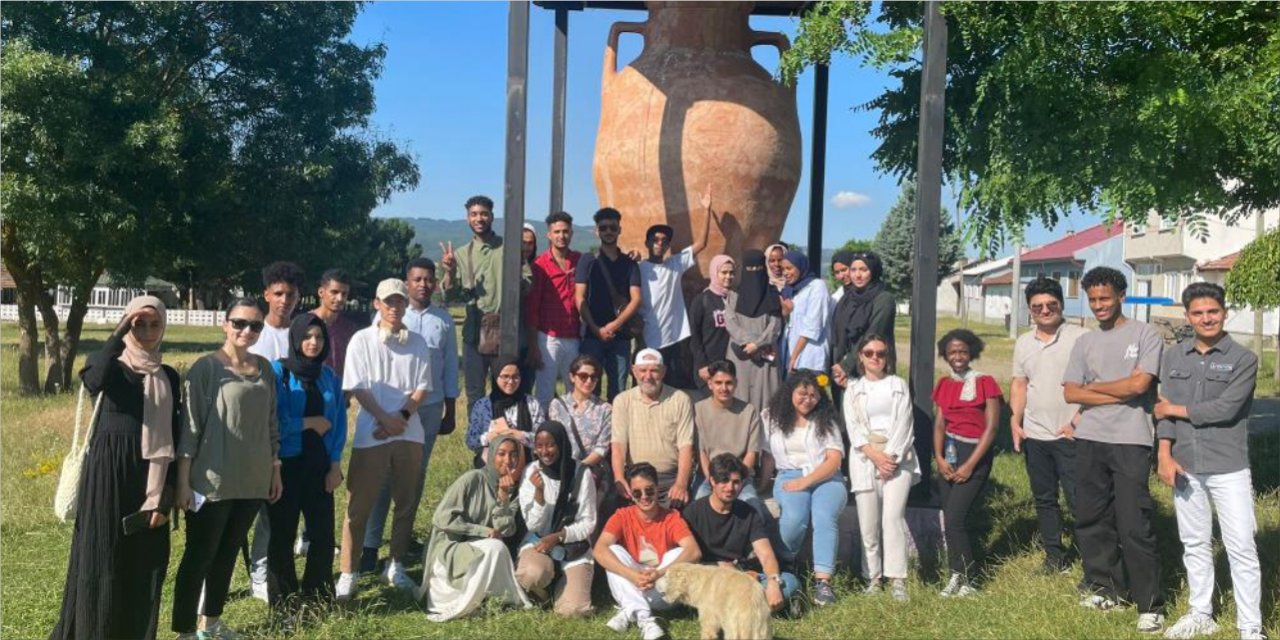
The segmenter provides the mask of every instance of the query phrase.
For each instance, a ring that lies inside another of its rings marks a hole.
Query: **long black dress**
[[[100,390],[106,394],[83,468],[76,521],[59,622],[50,634],[51,639],[156,638],[162,591],[170,553],[169,526],[162,526],[125,536],[121,519],[139,510],[145,500],[149,462],[141,457],[143,398],[143,377],[126,368],[117,359],[125,347],[122,339],[111,337],[100,352],[90,355],[80,375],[87,391],[95,397]],[[177,371],[165,365],[174,398],[174,441],[181,423],[181,388]],[[176,464],[170,465],[167,483],[171,488],[176,476]]]

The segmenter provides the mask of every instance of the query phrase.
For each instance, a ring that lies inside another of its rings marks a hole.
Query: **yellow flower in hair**
[[[816,377],[816,381],[819,386],[824,389],[828,387],[830,380],[829,376],[824,373],[819,373]]]

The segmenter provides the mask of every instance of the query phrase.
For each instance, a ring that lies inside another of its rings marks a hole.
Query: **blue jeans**
[[[742,489],[737,499],[747,503],[755,509],[763,518],[762,522],[768,523],[773,519],[764,504],[759,498],[754,485],[750,480],[743,484]],[[698,473],[694,483],[696,490],[693,496],[693,501],[709,496],[712,488],[711,482]]]
[[[423,494],[428,463],[442,422],[444,403],[440,402],[421,406],[417,410],[424,429],[424,446],[421,471],[418,483],[418,492],[414,507],[415,512]],[[363,544],[364,548],[376,549],[381,546],[385,525],[391,506],[390,482],[388,482],[383,488],[371,512],[366,526]]]
[[[588,335],[582,339],[579,350],[580,354],[589,355],[601,363],[602,371],[602,377],[597,390],[597,395],[602,397],[605,386],[604,377],[608,378],[608,390],[607,399],[611,404],[616,396],[623,391],[629,371],[631,352],[631,338],[618,337],[611,341],[605,342],[596,337]]]
[[[800,585],[798,579],[792,573],[786,572],[780,572],[782,592],[784,601],[789,601],[798,590]],[[763,573],[759,573],[757,577],[759,583],[762,589],[767,586],[767,576]]]
[[[783,545],[783,553],[789,559],[794,559],[803,543],[810,524],[813,529],[812,551],[815,573],[833,574],[835,569],[838,543],[838,518],[847,503],[848,495],[847,490],[839,474],[802,491],[795,492],[787,491],[783,487],[788,481],[802,478],[801,470],[786,470],[778,473],[775,483],[774,496],[781,510],[779,524]]]

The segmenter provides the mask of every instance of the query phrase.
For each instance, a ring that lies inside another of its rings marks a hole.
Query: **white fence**
[[[177,310],[167,310],[166,318],[169,325],[201,326],[215,326],[221,324],[225,319],[225,312],[221,311],[197,310]],[[87,311],[84,320],[86,324],[101,324],[114,325],[119,322],[123,314],[123,309],[117,308],[90,307]],[[7,321],[16,321],[18,317],[17,305],[0,305],[0,320]],[[56,305],[55,312],[60,321],[65,322],[69,315],[69,307],[64,305]]]

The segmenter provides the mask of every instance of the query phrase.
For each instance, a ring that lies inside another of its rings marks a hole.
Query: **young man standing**
[[[712,460],[722,454],[729,453],[737,459],[742,467],[741,499],[754,508],[763,516],[768,513],[758,497],[749,470],[754,469],[764,438],[763,423],[755,406],[735,397],[736,383],[736,367],[732,362],[721,360],[710,364],[708,386],[711,395],[694,404],[694,416],[698,461],[703,480],[694,496],[695,500],[708,496],[713,492]]]
[[[448,302],[465,302],[466,313],[462,328],[463,350],[462,356],[468,411],[485,393],[486,381],[497,373],[492,370],[498,353],[496,344],[485,344],[481,339],[481,329],[486,316],[495,319],[500,310],[502,295],[502,256],[503,238],[493,231],[493,200],[479,194],[466,201],[467,221],[473,233],[473,240],[456,252],[451,243],[441,246],[444,255],[441,261],[444,271],[441,286]]]
[[[597,254],[584,254],[579,262],[575,280],[575,299],[585,330],[580,351],[595,358],[603,368],[602,377],[608,377],[607,399],[611,403],[623,389],[631,356],[632,336],[625,332],[627,324],[639,311],[642,301],[640,273],[637,263],[619,249],[617,241],[621,231],[621,215],[616,209],[602,208],[593,217],[600,246]],[[603,380],[597,389],[598,394],[604,391]]]
[[[573,233],[572,218],[567,212],[556,212],[547,217],[549,249],[531,263],[532,282],[530,290],[525,299],[525,323],[528,328],[529,364],[536,373],[534,397],[546,408],[554,396],[557,379],[563,380],[566,388],[572,388],[568,365],[579,355],[581,323],[575,300],[575,280],[581,254],[569,248]]]
[[[456,399],[459,393],[458,374],[458,356],[455,323],[447,309],[430,303],[437,286],[436,265],[428,258],[420,257],[409,261],[406,270],[408,304],[402,321],[409,331],[423,338],[427,346],[431,377],[430,386],[431,390],[420,405],[417,412],[424,431],[422,462],[413,509],[416,510],[421,498],[428,466],[437,437],[441,431],[452,431],[456,420]],[[375,571],[378,550],[381,545],[386,521],[391,505],[391,486],[389,482],[384,484],[369,517],[364,537],[359,572],[364,573]],[[420,546],[415,548],[416,542],[411,542],[411,555],[422,553]]]
[[[392,278],[378,283],[374,308],[380,313],[378,323],[356,333],[349,345],[343,387],[359,404],[348,472],[348,504],[344,520],[340,557],[340,575],[335,590],[338,600],[347,600],[354,594],[361,542],[373,507],[384,485],[390,484],[394,510],[390,557],[384,577],[388,583],[406,592],[417,588],[404,571],[404,561],[411,540],[422,465],[424,430],[417,411],[431,393],[433,374],[426,339],[408,329],[403,322],[410,295],[404,281]]]
[[[739,498],[744,488],[750,485],[747,467],[733,454],[723,453],[712,458],[708,465],[711,490],[706,496],[697,499],[681,513],[702,551],[702,561],[753,573],[765,590],[767,600],[772,610],[777,611],[798,590],[799,582],[793,574],[781,572],[777,558],[769,539],[766,521],[758,511]]]
[[[1137,629],[1142,632],[1158,632],[1165,624],[1155,537],[1151,523],[1154,506],[1148,487],[1154,437],[1151,415],[1163,341],[1159,334],[1146,323],[1124,317],[1122,310],[1127,283],[1122,273],[1108,267],[1096,267],[1085,274],[1082,283],[1100,330],[1080,336],[1072,350],[1063,380],[1065,402],[1081,406],[1078,426],[1063,429],[1063,436],[1076,439],[1077,488],[1075,497],[1076,535],[1084,569],[1084,583],[1089,592],[1081,602],[1082,606],[1100,609],[1114,608],[1126,591],[1139,610]]]
[[[1062,539],[1062,519],[1059,504],[1059,486],[1070,510],[1075,506],[1075,441],[1063,435],[1072,427],[1080,408],[1063,399],[1062,382],[1073,347],[1085,329],[1063,321],[1063,290],[1056,280],[1040,277],[1027,285],[1025,294],[1034,328],[1017,339],[1013,359],[1013,377],[1010,391],[1011,423],[1014,450],[1025,452],[1025,463],[1033,495],[1041,538],[1045,553],[1043,570],[1050,573],[1065,571],[1070,565]]]
[[[350,293],[351,278],[345,270],[335,268],[325,271],[321,276],[318,291],[319,305],[311,312],[325,322],[330,340],[330,352],[326,362],[341,378],[344,370],[346,348],[355,332],[363,327],[348,317],[344,312]]]
[[[653,225],[647,230],[645,242],[649,257],[639,264],[642,287],[641,313],[645,323],[644,330],[645,347],[655,349],[662,353],[669,375],[666,383],[680,389],[691,390],[695,388],[691,363],[684,358],[685,344],[691,333],[681,281],[684,273],[697,265],[696,256],[707,246],[712,218],[710,189],[701,200],[706,209],[705,223],[700,238],[687,248],[667,258],[674,236],[673,227],[663,224]]]
[[[1257,356],[1234,341],[1224,328],[1227,317],[1223,288],[1213,283],[1194,283],[1181,294],[1187,321],[1195,331],[1195,338],[1187,338],[1165,351],[1160,372],[1161,396],[1154,409],[1158,424],[1158,473],[1163,482],[1174,489],[1174,503],[1188,581],[1190,610],[1165,632],[1165,638],[1191,638],[1215,634],[1219,627],[1212,617],[1214,584],[1213,515],[1215,511],[1229,560],[1240,638],[1263,638],[1261,610],[1261,572],[1255,541],[1256,526],[1248,448],[1248,423],[1256,381]]]
[[[614,477],[618,479],[619,495],[627,496],[629,489],[621,480],[628,465],[640,462],[650,463],[656,470],[660,502],[678,509],[689,503],[689,487],[693,469],[694,419],[692,405],[687,393],[662,383],[666,371],[661,354],[656,349],[646,348],[637,353],[632,370],[638,385],[619,395],[614,403],[612,417],[611,452]]]

